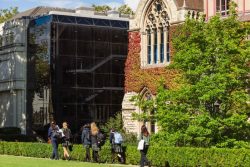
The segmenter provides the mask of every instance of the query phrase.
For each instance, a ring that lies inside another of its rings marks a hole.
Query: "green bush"
[[[236,149],[214,148],[199,148],[177,147],[162,147],[155,145],[150,147],[148,154],[148,157],[151,161],[154,166],[165,166],[166,162],[168,162],[170,166],[188,166],[192,167],[201,166],[222,166],[226,167],[237,166],[247,167],[250,163],[250,150],[246,149]],[[5,154],[9,155],[22,156],[34,157],[43,158],[48,158],[51,156],[52,148],[50,144],[40,143],[29,143],[7,142],[0,142],[0,154]],[[125,145],[126,164],[139,164],[140,154],[136,147],[137,146]],[[82,161],[85,155],[85,151],[82,145],[74,145],[71,153],[72,159]],[[107,141],[106,143],[102,148],[100,152],[100,160],[105,163],[111,163],[110,145]],[[62,159],[63,153],[62,148],[60,145],[59,150],[59,154]]]

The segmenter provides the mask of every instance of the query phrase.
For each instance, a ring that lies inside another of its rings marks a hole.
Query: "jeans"
[[[59,159],[58,152],[58,144],[57,140],[52,140],[51,142],[53,149],[53,150],[52,154],[51,159],[55,159],[58,160]]]
[[[144,165],[149,163],[149,162],[146,156],[148,151],[148,147],[149,146],[145,145],[143,150],[140,151],[141,154],[140,167],[144,167]]]

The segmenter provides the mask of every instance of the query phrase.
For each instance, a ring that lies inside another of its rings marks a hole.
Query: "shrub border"
[[[250,162],[250,149],[238,149],[216,148],[199,148],[177,147],[170,147],[150,146],[148,157],[151,161],[153,166],[165,166],[167,161],[170,166],[220,166],[228,167],[235,166],[240,166],[245,167],[249,166]],[[51,156],[52,148],[50,144],[42,143],[34,143],[12,142],[0,142],[0,154],[12,155],[17,156],[22,156],[42,158],[48,158]],[[136,146],[125,145],[126,164],[131,164],[135,165],[139,164],[140,156],[140,152],[138,151]],[[83,161],[85,153],[82,145],[74,145],[73,150],[71,154],[73,160]],[[101,162],[110,163],[111,161],[110,146],[108,142],[102,148],[100,154],[99,152]],[[62,148],[60,144],[59,149],[59,153],[61,159],[63,155],[62,152]]]

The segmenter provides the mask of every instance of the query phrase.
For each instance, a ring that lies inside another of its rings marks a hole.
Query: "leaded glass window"
[[[149,7],[145,16],[144,29],[145,32],[143,38],[144,39],[143,48],[145,45],[145,49],[141,52],[145,54],[142,55],[142,66],[155,65],[161,64],[164,65],[169,63],[170,61],[169,37],[169,18],[166,5],[165,4],[162,0],[154,0]]]

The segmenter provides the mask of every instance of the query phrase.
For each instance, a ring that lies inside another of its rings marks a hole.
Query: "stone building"
[[[158,132],[157,122],[139,122],[132,119],[132,113],[143,113],[143,111],[131,101],[132,96],[140,95],[147,100],[148,97],[153,98],[156,93],[158,83],[163,77],[165,80],[165,86],[170,89],[175,86],[173,80],[173,79],[177,72],[171,70],[167,70],[164,68],[170,64],[174,55],[171,42],[174,30],[178,28],[178,25],[184,22],[186,13],[190,13],[192,17],[197,17],[202,14],[206,14],[206,19],[208,19],[212,16],[218,13],[223,17],[226,17],[228,13],[230,0],[141,0],[136,11],[135,18],[130,21],[129,34],[129,48],[125,68],[125,93],[122,105],[122,111],[125,129],[129,132],[139,133],[142,124],[146,124],[146,125],[151,133]],[[243,21],[250,21],[250,5],[249,0],[234,0],[238,6],[239,18]],[[155,112],[147,113],[151,115]]]

